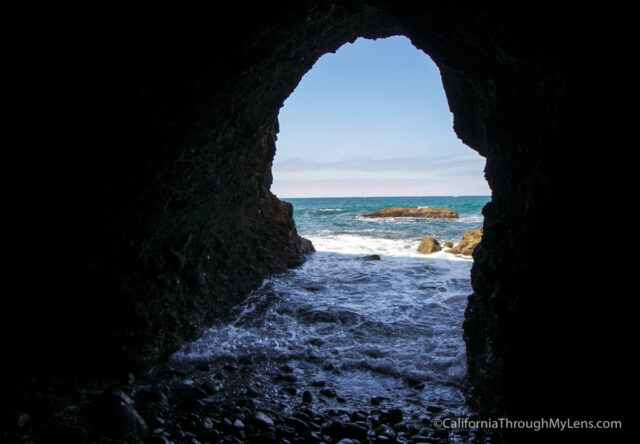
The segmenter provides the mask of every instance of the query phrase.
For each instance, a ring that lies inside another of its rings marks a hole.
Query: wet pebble
[[[378,405],[384,401],[389,401],[389,398],[380,396],[373,396],[375,397],[371,397],[370,401],[372,405]]]
[[[278,380],[288,382],[297,382],[297,378],[294,375],[286,373],[281,373],[275,378]]]
[[[323,427],[322,432],[335,440],[339,440],[345,438],[354,438],[364,440],[367,438],[367,428],[356,424],[346,423],[335,421],[330,423],[325,427]]]
[[[324,388],[320,390],[320,393],[324,396],[328,397],[329,398],[334,398],[337,396],[336,392],[332,389],[328,388]]]
[[[299,433],[300,433],[304,434],[308,432],[310,428],[308,424],[302,420],[292,416],[293,417],[289,417],[285,420],[285,424],[293,428]]]
[[[375,431],[376,435],[381,436],[386,436],[392,439],[396,439],[397,435],[395,430],[391,427],[385,424],[381,424]]]
[[[179,402],[176,406],[176,410],[187,411],[196,411],[202,409],[205,405],[202,400],[198,399],[186,399]]]
[[[403,413],[401,409],[390,409],[385,416],[387,420],[391,422],[392,424],[396,424],[402,421],[403,417]]]
[[[273,419],[269,416],[262,412],[256,412],[253,417],[252,419],[255,425],[263,427],[274,427],[274,423]]]
[[[289,386],[284,386],[282,389],[284,392],[292,395],[296,395],[297,394],[297,390],[295,387]]]

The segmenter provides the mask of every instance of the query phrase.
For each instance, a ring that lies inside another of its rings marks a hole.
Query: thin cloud
[[[274,170],[283,173],[293,172],[341,170],[369,172],[391,171],[402,172],[429,172],[463,168],[468,168],[472,166],[478,166],[484,159],[477,158],[446,156],[429,158],[421,157],[399,157],[380,159],[361,157],[329,162],[310,161],[298,158],[292,158],[274,162]]]

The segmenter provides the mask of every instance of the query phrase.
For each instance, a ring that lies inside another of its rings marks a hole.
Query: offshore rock
[[[430,236],[425,236],[423,240],[417,250],[420,253],[425,254],[429,254],[440,251],[442,249],[438,241],[434,237]]]
[[[387,217],[404,217],[427,218],[458,218],[458,213],[450,209],[436,208],[418,208],[396,207],[394,208],[384,209],[371,213],[362,215],[365,217],[376,218]]]
[[[465,255],[470,257],[482,238],[483,230],[481,227],[480,229],[465,232],[462,239],[459,244],[452,248],[446,251],[449,253]]]

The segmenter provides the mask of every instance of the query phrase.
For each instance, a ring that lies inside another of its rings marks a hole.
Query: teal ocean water
[[[268,279],[242,303],[233,309],[227,318],[211,328],[198,340],[185,346],[173,356],[174,360],[189,364],[205,362],[213,369],[207,372],[222,374],[220,398],[228,399],[249,389],[259,394],[255,401],[271,409],[286,409],[301,405],[303,391],[312,392],[315,408],[357,410],[375,405],[400,408],[417,419],[427,412],[455,415],[466,413],[465,401],[461,390],[466,371],[465,348],[462,336],[462,324],[468,297],[471,293],[470,280],[471,258],[451,255],[445,251],[426,256],[415,251],[425,235],[435,236],[442,244],[447,241],[458,243],[464,232],[483,226],[482,208],[490,197],[410,197],[285,199],[294,205],[294,216],[299,234],[311,240],[317,251],[301,266]],[[459,219],[362,218],[362,214],[396,206],[449,208],[459,212]],[[366,261],[363,256],[379,254],[381,261]]]
[[[456,243],[461,239],[464,232],[480,228],[483,221],[482,208],[491,198],[487,196],[462,196],[458,197],[383,197],[361,198],[323,198],[283,199],[293,204],[294,216],[299,233],[304,237],[310,238],[318,251],[331,251],[357,254],[372,253],[400,256],[409,255],[419,257],[416,249],[425,235],[432,235],[442,243],[449,241]],[[435,207],[455,210],[459,215],[459,219],[375,218],[364,218],[360,216],[385,208],[400,207]]]

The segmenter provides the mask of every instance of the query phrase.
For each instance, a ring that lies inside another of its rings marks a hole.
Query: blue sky
[[[272,192],[281,198],[300,197],[474,195],[491,195],[483,174],[485,159],[458,140],[453,130],[453,117],[449,110],[438,68],[425,53],[415,48],[406,37],[396,37],[374,40],[359,39],[343,46],[334,54],[324,54],[304,77],[280,110],[279,118],[280,128],[273,168]]]

